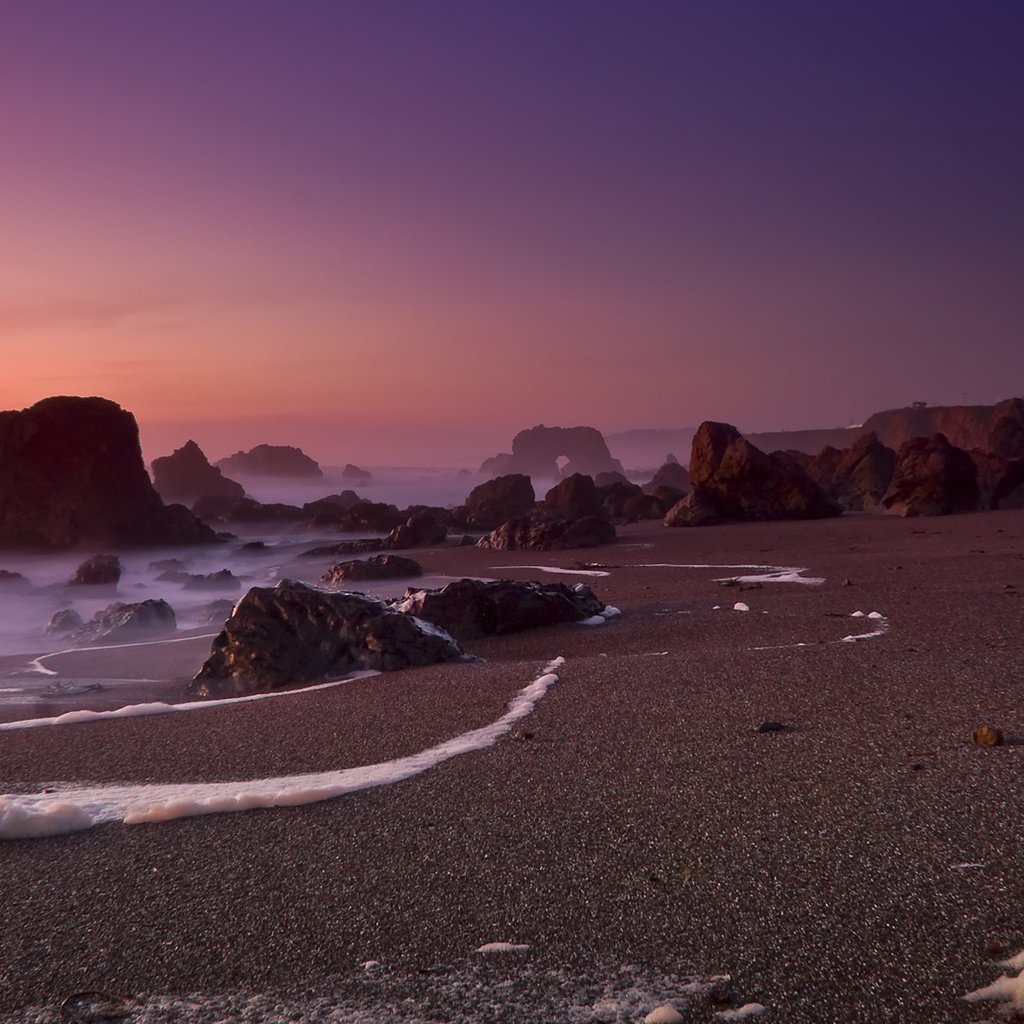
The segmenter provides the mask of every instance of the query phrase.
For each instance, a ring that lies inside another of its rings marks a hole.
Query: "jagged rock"
[[[79,565],[73,577],[68,581],[69,585],[94,586],[107,586],[116,585],[120,579],[122,571],[121,563],[118,556],[102,554],[93,556]]]
[[[352,464],[346,464],[341,475],[343,480],[357,481],[363,483],[369,483],[372,479],[372,473]]]
[[[997,404],[992,411],[992,420],[988,438],[987,449],[993,454],[1006,459],[1024,458],[1024,399],[1012,398]]]
[[[497,456],[481,465],[480,473],[523,474],[533,477],[555,479],[577,473],[593,476],[603,472],[623,472],[623,466],[612,457],[601,432],[592,427],[548,427],[541,425],[519,432],[513,440],[512,451],[509,457]],[[558,459],[563,457],[569,460],[560,471]]]
[[[991,453],[974,450],[968,453],[976,467],[979,496],[978,508],[982,510],[1016,508],[1024,507],[1024,459],[1007,459]]]
[[[292,522],[303,521],[306,517],[302,508],[281,503],[261,503],[249,497],[239,499],[228,497],[207,496],[199,499],[192,506],[193,512],[203,520],[208,522],[217,521],[232,523]]]
[[[120,547],[150,545],[213,543],[216,535],[182,505],[165,506],[151,482],[143,461],[135,417],[113,402],[100,398],[57,397],[46,399],[25,410],[0,412],[0,546],[50,550],[86,545]]]
[[[826,495],[846,509],[871,511],[878,507],[892,480],[896,462],[896,453],[881,443],[873,432],[861,436],[848,450],[838,450],[827,445],[817,457],[807,457],[802,453],[786,452],[791,456],[801,456],[808,475],[820,486]]]
[[[593,479],[595,484],[599,489],[603,489],[617,483],[626,484],[630,484],[628,477],[622,473],[611,471],[613,472],[602,472],[595,475]]]
[[[654,474],[650,481],[642,487],[644,492],[653,495],[660,487],[669,487],[684,495],[690,488],[690,478],[687,470],[676,462],[666,461]]]
[[[246,495],[242,485],[224,476],[221,470],[210,464],[206,456],[195,441],[189,440],[184,446],[176,450],[170,455],[154,459],[151,465],[156,490],[165,501],[173,501],[189,504],[204,496],[214,496],[240,499]]]
[[[461,508],[455,510],[454,517],[459,524],[473,529],[490,530],[511,518],[527,514],[533,507],[536,501],[535,493],[530,477],[522,474],[507,474],[485,482],[474,488]]]
[[[546,584],[505,580],[489,581],[462,578],[439,589],[410,589],[396,607],[402,611],[437,625],[460,641],[487,635],[509,633],[544,626],[583,620],[602,612],[605,606],[588,587],[582,584],[571,587],[561,583]]]
[[[211,654],[189,687],[190,692],[203,698],[260,692],[337,677],[358,669],[372,669],[385,671],[454,660],[463,656],[458,643],[444,631],[362,595],[346,592],[329,592],[292,580],[284,580],[272,588],[253,588],[237,603],[213,645]]]
[[[383,539],[369,538],[342,542],[314,547],[301,553],[301,557],[321,558],[364,553],[381,550],[384,545]]]
[[[590,516],[577,519],[571,519],[544,513],[536,513],[531,515],[512,519],[478,540],[477,547],[499,550],[529,549],[534,550],[549,550],[591,547],[615,542],[617,538],[614,526],[604,517]]]
[[[364,560],[354,560],[333,565],[321,576],[320,583],[324,585],[334,585],[349,581],[373,580],[421,576],[423,572],[419,563],[411,559],[393,555],[380,555]]]
[[[168,635],[176,630],[176,619],[174,611],[166,601],[158,599],[151,599],[136,603],[114,603],[97,613],[93,618],[71,634],[71,638],[77,643],[88,643],[100,640],[127,641]]]
[[[345,490],[339,494],[329,495],[303,505],[302,510],[306,518],[314,525],[328,525],[341,522],[349,510],[362,502],[362,498],[353,490]]]
[[[967,452],[955,447],[941,433],[928,438],[922,437],[912,439],[901,446],[891,484],[881,503],[889,514],[906,517],[943,515],[976,510],[979,504],[979,490],[975,463]]]
[[[356,531],[369,531],[386,533],[398,526],[407,518],[393,504],[362,501],[349,509],[337,524],[338,529]]]
[[[186,574],[186,578],[182,581],[186,590],[238,590],[241,585],[241,580],[228,569],[224,569],[210,574]]]
[[[604,515],[603,502],[592,477],[577,473],[565,477],[547,492],[544,499],[544,505],[547,510],[573,518]]]
[[[261,444],[247,451],[241,451],[218,461],[216,466],[231,476],[268,476],[312,479],[323,478],[323,473],[317,462],[305,454],[298,447]]]
[[[731,425],[705,421],[694,436],[689,475],[693,490],[669,511],[664,521],[667,526],[702,525],[731,521],[823,518],[838,515],[840,510],[803,471],[796,462],[779,455],[771,456],[752,445]]]
[[[429,512],[421,512],[411,516],[405,523],[394,528],[385,540],[385,546],[394,549],[404,549],[424,547],[443,543],[447,537],[447,528],[443,523],[439,523],[435,515]]]
[[[0,586],[5,590],[26,588],[31,586],[29,580],[22,574],[18,572],[4,569],[0,569]]]
[[[602,504],[602,514],[612,522],[618,524],[625,524],[641,520],[661,518],[667,509],[658,498],[645,494],[639,485],[628,482],[617,482],[597,488]]]
[[[44,630],[44,636],[63,636],[71,633],[82,626],[83,621],[78,612],[68,607],[54,613]]]

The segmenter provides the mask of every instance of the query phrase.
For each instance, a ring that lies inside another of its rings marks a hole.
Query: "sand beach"
[[[417,553],[429,573],[586,581],[623,615],[599,627],[564,626],[471,643],[482,661],[389,673],[329,689],[209,710],[0,733],[0,791],[22,794],[64,784],[229,781],[358,766],[403,757],[500,718],[510,700],[559,655],[558,681],[510,733],[488,748],[452,758],[404,781],[318,803],[137,825],[109,824],[63,836],[3,843],[2,1012],[12,1021],[57,1019],[60,1000],[83,988],[129,994],[140,1001],[131,1019],[456,1020],[637,1020],[667,998],[694,1022],[756,1002],[779,1021],[976,1021],[995,1009],[960,999],[1001,974],[995,960],[1023,947],[1020,776],[1024,740],[1019,639],[1024,585],[1024,512],[1003,512],[918,521],[849,514],[837,520],[668,531],[653,522],[626,527],[617,546],[528,558],[522,553],[448,547]],[[734,565],[796,569],[821,583],[767,582],[723,586],[720,577],[760,574]],[[1004,730],[1006,745],[984,749],[968,742],[971,730],[986,723]],[[708,998],[708,978],[730,975],[726,1003]],[[558,575],[580,562],[603,564],[605,576]],[[473,951],[494,941],[528,948],[491,956]]]

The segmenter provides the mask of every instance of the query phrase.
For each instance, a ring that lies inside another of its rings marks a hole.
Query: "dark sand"
[[[1023,755],[1024,510],[912,522],[860,515],[834,521],[670,530],[648,523],[622,529],[619,545],[584,552],[499,553],[463,548],[417,553],[427,571],[577,581],[510,566],[526,563],[571,566],[580,558],[622,566],[589,583],[624,615],[601,628],[563,627],[470,644],[488,662],[395,673],[325,691],[188,714],[0,733],[0,792],[26,791],[55,780],[130,781],[224,780],[350,766],[408,754],[500,716],[508,700],[558,654],[567,657],[558,682],[513,737],[401,783],[318,804],[134,826],[110,825],[63,837],[0,844],[0,1014],[96,986],[140,995],[347,984],[362,961],[377,959],[415,980],[420,969],[463,962],[481,942],[530,943],[529,964],[593,975],[596,964],[629,964],[670,975],[731,973],[741,997],[767,1004],[772,1022],[969,1022],[990,1012],[957,998],[999,974],[985,946],[997,939],[1013,954],[1024,946],[1024,804],[1019,794]],[[724,571],[634,567],[640,562],[745,562],[804,566],[825,585],[770,584],[743,592],[713,582]],[[884,612],[892,625],[887,635],[857,643],[833,642],[873,625],[847,616],[856,609]],[[970,746],[970,729],[987,722],[1002,728],[1013,742],[992,750]],[[710,1006],[693,1004],[686,1019],[712,1021]],[[766,719],[792,727],[770,735],[754,731]]]

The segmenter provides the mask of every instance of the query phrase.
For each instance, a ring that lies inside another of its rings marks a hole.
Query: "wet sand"
[[[668,531],[653,523],[626,527],[613,548],[543,554],[455,548],[415,553],[428,572],[587,582],[624,615],[602,627],[556,627],[468,645],[486,664],[442,666],[361,680],[335,689],[206,711],[0,734],[0,792],[27,791],[57,780],[118,781],[226,780],[351,766],[408,754],[498,718],[510,698],[558,654],[567,658],[558,682],[513,736],[403,782],[318,804],[134,826],[108,825],[72,835],[0,845],[5,910],[0,938],[0,1011],[56,1002],[76,989],[99,987],[139,995],[316,987],[365,995],[361,962],[378,959],[414,994],[492,940],[529,944],[528,964],[577,978],[623,963],[666,975],[730,973],[738,992],[783,1021],[977,1021],[988,1013],[957,998],[999,974],[986,947],[999,940],[1010,954],[1024,946],[1022,806],[1024,511],[913,521],[850,515],[834,521]],[[714,582],[739,570],[644,568],[641,563],[748,563],[806,567],[822,586],[779,583],[743,590]],[[607,577],[557,576],[517,565],[573,566],[579,560],[612,564]],[[966,742],[971,729],[987,722],[1005,730],[1009,745],[983,750]],[[872,631],[876,621],[849,617],[854,610],[884,614],[889,631],[869,640],[841,642],[846,635]],[[686,1019],[713,1021],[714,1006],[694,1002]],[[755,727],[771,719],[786,730],[760,734]],[[526,976],[510,968],[510,993]]]

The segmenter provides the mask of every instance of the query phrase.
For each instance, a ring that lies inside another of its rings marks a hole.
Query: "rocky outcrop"
[[[186,578],[182,580],[185,590],[208,590],[233,591],[241,588],[241,580],[228,569],[224,569],[208,574],[186,574]]]
[[[846,509],[871,511],[877,508],[890,485],[896,465],[896,452],[881,443],[873,432],[859,438],[849,450],[841,451],[827,446],[817,457],[807,459],[804,464],[808,474],[822,489],[826,495]]]
[[[221,470],[210,464],[206,456],[195,441],[189,440],[184,446],[176,450],[170,455],[154,459],[151,465],[156,490],[165,501],[191,504],[200,497],[211,496],[241,499],[246,495],[242,485],[225,477]]]
[[[994,406],[986,449],[990,452],[1005,459],[1013,459],[1024,458],[1024,398],[1011,398]]]
[[[302,510],[308,521],[313,525],[329,525],[341,522],[347,511],[364,501],[354,490],[344,490],[339,494],[329,495],[303,505]]]
[[[598,493],[601,499],[602,515],[614,524],[626,524],[642,520],[662,518],[669,508],[683,496],[680,492],[673,492],[674,498],[666,504],[658,496],[645,494],[639,485],[628,482],[618,481],[605,486],[598,487]]]
[[[546,584],[503,580],[489,581],[462,578],[439,589],[409,590],[396,607],[405,612],[434,624],[461,641],[489,635],[510,633],[545,626],[580,621],[601,613],[606,606],[583,583],[572,587],[560,583]]]
[[[372,473],[352,464],[346,464],[341,474],[343,480],[361,483],[369,483],[372,479]]]
[[[463,656],[458,643],[445,632],[365,596],[347,592],[333,593],[289,579],[272,588],[252,588],[236,605],[213,644],[212,653],[189,686],[190,693],[200,697],[239,695],[316,682],[364,669],[387,671],[454,660]]]
[[[978,509],[985,510],[1015,508],[1024,507],[1024,458],[1005,459],[995,454],[975,450],[968,453],[975,464],[979,494]]]
[[[339,529],[355,531],[388,532],[405,522],[407,517],[393,504],[362,501],[347,510],[344,516],[337,524]]]
[[[31,586],[30,581],[21,573],[14,571],[4,569],[0,569],[0,587],[6,592],[18,589],[26,589]]]
[[[510,520],[479,540],[476,546],[497,550],[556,550],[592,547],[616,542],[617,537],[614,526],[603,516],[590,516],[578,519],[572,519],[547,513],[540,512]]]
[[[412,559],[393,555],[379,555],[363,560],[355,560],[334,564],[320,577],[320,583],[327,586],[332,586],[347,582],[401,578],[413,578],[423,575],[423,570],[419,563]]]
[[[593,476],[603,472],[623,472],[623,467],[611,454],[601,432],[592,427],[548,427],[541,425],[519,432],[513,440],[511,456],[500,455],[488,460],[481,467],[480,473],[523,474],[531,477],[557,479],[577,473]],[[559,468],[558,458],[568,459],[563,468]]]
[[[241,498],[207,496],[197,500],[192,507],[193,512],[205,522],[246,523],[300,522],[305,520],[306,516],[302,508],[281,503],[262,503],[248,497]]]
[[[964,449],[994,450],[992,434],[997,423],[1002,421],[999,429],[998,454],[1011,458],[1012,452],[1004,449],[1005,441],[1017,436],[1017,429],[1011,426],[1020,399],[1011,399],[995,405],[926,406],[923,402],[909,408],[888,410],[873,414],[863,424],[863,432],[874,432],[882,443],[895,450],[913,438],[929,438],[941,433],[952,446]],[[1003,434],[1008,431],[1011,437],[1004,439]]]
[[[899,449],[895,471],[891,484],[881,503],[889,514],[906,517],[943,515],[976,510],[980,504],[976,465],[968,453],[952,445],[943,434],[926,437],[915,438],[903,444]]]
[[[604,514],[602,498],[595,485],[593,478],[587,475],[577,473],[565,477],[547,492],[543,502],[545,509],[572,518],[591,516],[600,516]]]
[[[429,512],[420,512],[409,517],[406,522],[394,528],[385,540],[385,546],[392,549],[408,549],[442,544],[447,538],[447,526],[439,521],[435,515]]]
[[[455,510],[453,514],[459,524],[472,529],[490,530],[511,518],[523,515],[532,509],[537,499],[530,477],[523,474],[508,474],[483,482],[472,490],[463,506]]]
[[[667,526],[708,525],[721,522],[820,518],[838,515],[840,508],[828,499],[796,462],[781,455],[770,456],[752,445],[731,425],[707,421],[700,426],[694,436],[689,474],[693,489],[669,512],[664,521]]]
[[[261,444],[247,451],[238,452],[217,462],[216,466],[231,476],[268,476],[307,479],[318,479],[323,477],[323,472],[317,462],[304,453],[298,447]]]
[[[21,411],[0,413],[0,547],[51,550],[89,545],[109,547],[207,543],[216,541],[215,534],[182,505],[165,506],[151,482],[143,461],[136,422],[132,415],[113,402],[100,398],[54,397]]]
[[[654,474],[650,481],[642,487],[647,494],[653,494],[661,487],[669,487],[684,494],[690,489],[690,476],[685,468],[675,461],[666,461]]]
[[[176,629],[176,619],[174,611],[165,600],[151,599],[136,603],[114,603],[95,614],[93,618],[71,634],[71,639],[77,643],[93,643],[101,640],[127,642],[165,636],[174,633]]]
[[[78,586],[116,586],[120,579],[122,572],[122,568],[119,558],[114,555],[101,554],[93,556],[79,565],[73,577],[68,581],[69,585]]]

